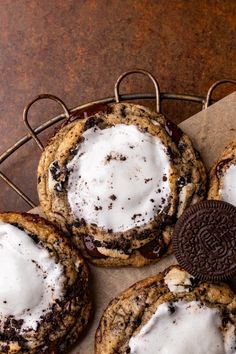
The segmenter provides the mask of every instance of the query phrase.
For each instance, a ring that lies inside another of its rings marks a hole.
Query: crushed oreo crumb
[[[135,219],[142,216],[142,214],[138,213],[139,214],[134,214],[131,218],[132,220],[136,220]]]
[[[168,305],[168,310],[170,314],[171,314],[175,313],[176,309],[172,302],[171,301]]]
[[[102,206],[94,206],[94,209],[97,211],[102,210]]]
[[[144,179],[145,183],[145,184],[154,179],[152,178],[146,178]]]
[[[117,198],[113,193],[109,198],[114,201],[117,199]]]
[[[106,156],[106,163],[110,162],[112,160],[122,161],[126,161],[127,159],[127,157],[121,154],[117,154],[111,153],[110,154]]]
[[[98,124],[103,122],[103,119],[95,117],[96,116],[92,116],[88,118],[85,123],[84,128],[83,130],[85,131],[95,126],[100,125]]]

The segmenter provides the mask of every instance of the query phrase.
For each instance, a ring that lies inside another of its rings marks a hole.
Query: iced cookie
[[[109,304],[102,317],[96,333],[95,346],[95,354],[181,354],[185,353],[198,354],[235,354],[236,339],[235,335],[236,311],[236,296],[226,284],[214,284],[203,282],[198,282],[185,271],[178,266],[173,266],[156,276],[141,281],[122,293]]]
[[[40,160],[38,170],[38,191],[41,206],[48,219],[54,222],[71,235],[75,244],[90,261],[100,266],[114,266],[127,265],[140,266],[157,261],[165,255],[171,252],[171,237],[173,226],[178,218],[188,206],[204,198],[206,177],[204,167],[198,153],[194,149],[190,140],[179,128],[159,114],[153,112],[145,107],[127,103],[120,103],[98,108],[96,113],[79,116],[75,114],[59,131],[51,140],[45,149]]]
[[[236,207],[236,140],[234,140],[225,150],[212,168],[210,172],[208,199],[222,200],[232,204]]]
[[[53,226],[40,217],[30,214],[6,213],[0,213],[0,334],[0,352],[4,353],[63,354],[68,353],[68,348],[78,340],[80,332],[84,330],[89,318],[91,306],[88,294],[88,270],[83,260],[71,246],[66,238]]]

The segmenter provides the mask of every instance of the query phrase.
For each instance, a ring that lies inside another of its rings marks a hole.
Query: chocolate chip
[[[161,257],[165,252],[167,248],[166,244],[165,244],[163,239],[161,235],[158,235],[155,239],[146,244],[138,249],[141,254],[146,258],[151,259],[155,259]]]
[[[183,134],[182,130],[174,123],[172,121],[168,120],[166,120],[165,129],[166,131],[175,143],[178,144]]]

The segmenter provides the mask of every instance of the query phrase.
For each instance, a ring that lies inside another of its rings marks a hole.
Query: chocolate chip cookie
[[[187,353],[196,354],[234,354],[236,339],[235,333],[236,315],[236,296],[227,285],[222,283],[216,284],[197,281],[179,266],[173,266],[156,276],[141,281],[122,293],[109,304],[102,317],[96,333],[95,344],[95,354],[154,354],[158,353],[179,354]]]
[[[64,354],[68,352],[68,348],[77,341],[80,333],[84,330],[90,316],[91,308],[88,291],[88,270],[83,260],[73,248],[69,242],[57,229],[44,219],[32,214],[6,213],[0,213],[0,266],[1,270],[0,277],[0,353],[29,353],[33,354],[50,353]]]
[[[199,155],[194,149],[190,140],[180,129],[162,115],[153,112],[145,107],[128,103],[117,103],[97,108],[97,113],[87,112],[80,115],[75,113],[49,142],[40,159],[38,170],[38,192],[41,206],[47,218],[58,225],[71,236],[74,243],[81,251],[83,255],[96,265],[105,266],[120,266],[124,265],[141,266],[158,260],[172,251],[171,238],[173,227],[177,219],[188,206],[204,199],[206,177],[204,167]]]
[[[232,204],[236,207],[236,139],[230,143],[216,162],[212,168],[210,172],[209,186],[208,199],[212,199],[225,201]]]

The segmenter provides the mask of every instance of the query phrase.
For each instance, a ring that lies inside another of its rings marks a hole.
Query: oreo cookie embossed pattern
[[[190,207],[179,219],[176,224],[173,235],[173,246],[176,257],[179,263],[191,274],[200,279],[216,281],[225,280],[231,277],[236,271],[236,207],[226,202],[209,200],[202,202]]]

